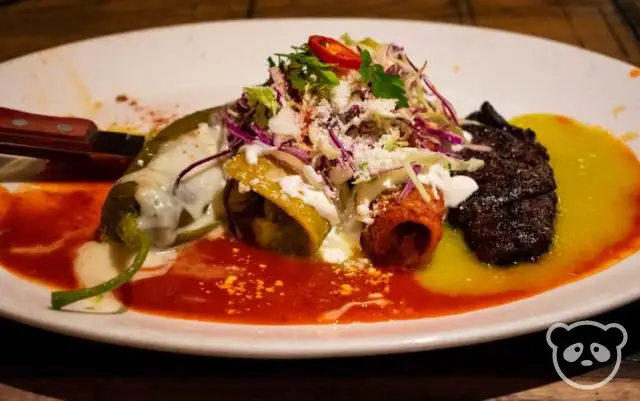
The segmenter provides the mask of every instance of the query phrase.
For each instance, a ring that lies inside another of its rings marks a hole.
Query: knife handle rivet
[[[14,119],[13,121],[12,119],[12,124],[16,126],[24,126],[28,124],[28,121],[24,119]]]
[[[65,133],[69,132],[72,130],[72,126],[68,124],[58,124],[57,127],[58,130]]]

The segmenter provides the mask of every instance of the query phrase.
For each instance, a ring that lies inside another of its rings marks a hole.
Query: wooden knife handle
[[[28,113],[7,108],[0,107],[0,143],[18,146],[38,148],[61,152],[86,153],[91,152],[90,142],[91,136],[99,130],[93,121],[79,118],[66,118]]]

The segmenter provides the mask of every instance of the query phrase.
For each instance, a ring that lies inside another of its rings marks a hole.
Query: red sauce
[[[99,221],[101,208],[110,184],[42,184],[39,188],[25,187],[13,194],[0,186],[0,263],[9,270],[19,275],[41,283],[64,288],[75,288],[78,284],[73,273],[73,263],[76,248],[92,238]]]
[[[371,269],[348,273],[329,264],[292,259],[253,248],[233,240],[221,238],[216,240],[200,240],[183,249],[170,271],[163,276],[138,281],[120,288],[118,295],[129,307],[142,312],[192,319],[258,324],[329,323],[322,320],[323,313],[338,309],[347,303],[367,301],[370,294],[381,293],[391,304],[353,307],[338,320],[343,323],[357,321],[379,321],[437,316],[469,311],[509,302],[536,294],[526,291],[477,296],[452,296],[430,292],[419,285],[410,271]],[[15,274],[53,287],[72,288],[79,286],[73,275],[73,260],[79,246],[92,239],[99,220],[100,210],[110,184],[106,183],[45,184],[39,189],[26,187],[16,193],[0,192],[2,208],[0,212],[0,263]],[[623,238],[614,246],[603,250],[596,259],[588,261],[577,270],[580,276],[587,275],[627,253],[636,245],[640,234],[640,224],[636,224],[637,229]],[[38,245],[46,247],[58,243],[58,248],[38,254]],[[573,275],[564,282],[576,279]],[[16,253],[15,249],[23,249],[22,253]]]
[[[609,246],[605,246],[591,259],[584,259],[558,279],[532,284],[533,290],[504,292],[491,295],[452,296],[427,290],[418,283],[413,272],[364,266],[347,269],[324,263],[292,259],[257,249],[230,239],[202,240],[186,246],[165,275],[136,281],[121,288],[116,295],[132,309],[143,312],[182,318],[253,324],[333,323],[335,319],[327,318],[327,312],[338,310],[351,302],[370,302],[365,305],[356,305],[340,316],[339,322],[400,320],[445,315],[480,309],[521,299],[594,273],[640,248],[640,185],[630,191],[624,194],[623,204],[630,204],[629,216],[636,223],[618,233]],[[73,274],[73,262],[79,247],[94,238],[104,200],[111,185],[105,170],[100,175],[106,182],[92,183],[70,180],[66,183],[46,183],[36,187],[23,186],[19,191],[10,193],[0,187],[0,264],[12,273],[51,287],[74,288],[79,286]],[[579,254],[592,244],[580,244],[570,251]],[[93,168],[86,173],[95,177],[101,169]],[[560,118],[558,122],[569,123],[569,119]],[[629,150],[629,157],[636,158]],[[51,178],[50,173],[42,180]],[[384,300],[389,304],[378,304]]]
[[[234,240],[220,239],[195,243],[184,251],[166,275],[136,282],[122,289],[121,298],[126,304],[138,310],[188,318],[245,323],[280,324],[322,323],[322,315],[326,312],[341,308],[346,302],[367,302],[369,294],[379,293],[393,303],[388,306],[372,305],[353,308],[341,318],[340,322],[361,321],[376,321],[434,316],[465,311],[511,301],[526,294],[503,294],[485,297],[454,297],[428,292],[417,283],[411,272],[381,270],[370,268],[351,274],[329,264],[297,260],[256,249]]]

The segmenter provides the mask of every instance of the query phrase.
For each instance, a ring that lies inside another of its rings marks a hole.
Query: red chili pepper
[[[322,61],[329,64],[333,64],[346,69],[358,69],[361,63],[361,59],[359,55],[337,40],[327,37],[316,35],[309,36],[308,45],[313,54]]]

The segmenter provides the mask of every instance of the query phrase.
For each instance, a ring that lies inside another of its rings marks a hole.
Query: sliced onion
[[[467,150],[468,149],[480,152],[489,152],[493,150],[492,148],[486,145],[474,144],[468,144],[464,146]]]
[[[280,150],[277,150],[269,154],[269,156],[280,161],[290,167],[294,171],[299,174],[304,178],[306,182],[313,186],[317,189],[321,189],[321,185],[316,180],[309,176],[306,167],[309,165],[302,161],[297,157],[289,153],[284,152]]]
[[[280,150],[276,150],[269,155],[278,160],[279,160],[287,165],[297,173],[302,174],[304,168],[306,164],[295,156],[289,153],[284,152]]]

